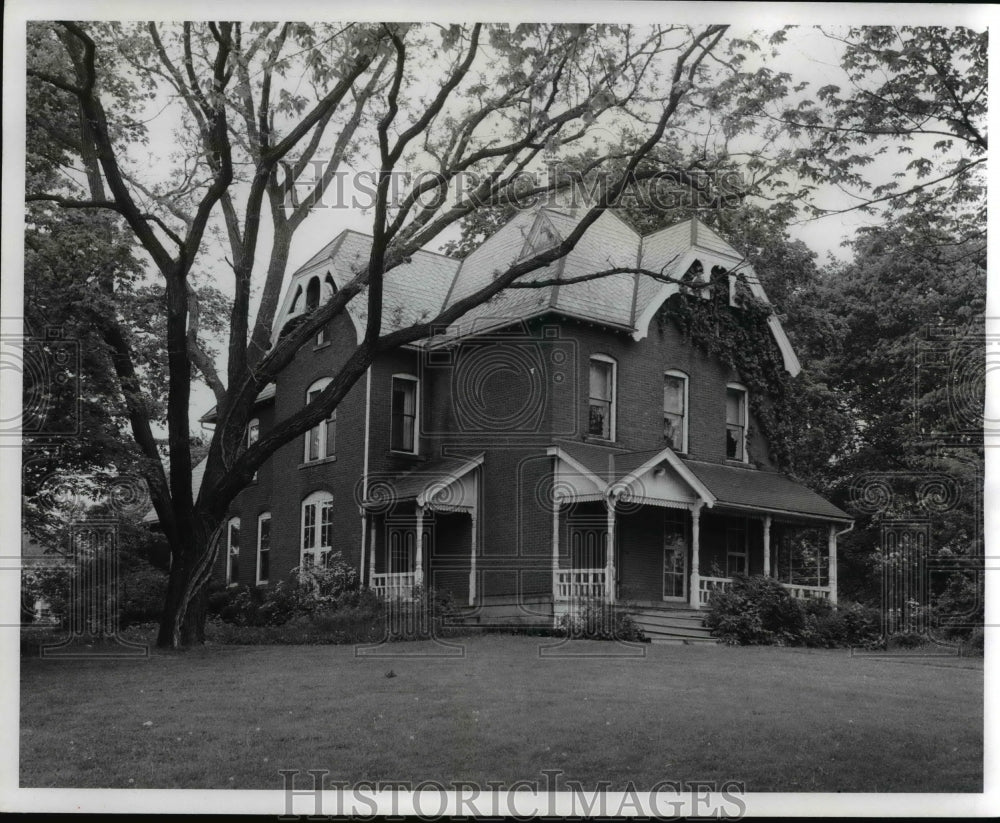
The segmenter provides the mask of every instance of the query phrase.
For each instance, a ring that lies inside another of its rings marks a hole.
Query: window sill
[[[336,455],[319,459],[303,462],[298,465],[298,469],[301,469],[318,465],[332,463],[337,461]]]
[[[603,445],[615,447],[621,447],[621,443],[614,439],[608,439],[590,434],[584,434],[581,438],[583,442],[593,443],[599,445]]]
[[[332,341],[328,341],[323,343],[314,345],[312,351],[317,352],[323,349],[330,347]]]
[[[744,467],[752,467],[751,461],[747,460],[739,460],[726,457],[725,463],[728,465]]]
[[[425,461],[427,458],[423,456],[418,452],[407,452],[389,449],[386,453],[386,456],[393,457],[406,458],[417,461]]]
[[[260,587],[269,585],[269,581],[267,580],[258,580],[256,584],[257,587]]]

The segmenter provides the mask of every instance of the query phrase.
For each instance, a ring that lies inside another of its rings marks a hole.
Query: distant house
[[[22,596],[22,613],[30,614],[32,623],[40,625],[54,624],[58,622],[52,610],[51,605],[45,598],[26,593],[31,591],[31,586],[37,574],[43,570],[61,566],[68,566],[70,561],[63,552],[48,548],[36,540],[26,531],[22,530],[21,541],[22,592],[28,597]]]
[[[748,385],[734,373],[683,338],[673,324],[656,321],[659,310],[681,287],[633,272],[575,283],[507,291],[425,340],[378,357],[328,420],[277,452],[232,504],[216,574],[230,584],[271,585],[297,566],[321,563],[335,551],[358,568],[364,584],[384,594],[406,596],[416,584],[430,585],[475,608],[506,603],[552,619],[581,598],[698,610],[737,573],[777,575],[796,596],[837,600],[836,534],[852,522],[846,513],[775,469],[752,411]],[[569,234],[579,218],[554,208],[521,213],[461,261],[425,251],[387,274],[383,332],[430,316],[488,283],[497,271]],[[704,284],[712,271],[732,270],[743,258],[696,218],[643,237],[606,211],[568,256],[531,277],[560,281],[616,266],[640,267]],[[259,396],[248,440],[295,412],[325,385],[365,331],[364,302],[357,298]],[[344,230],[293,274],[275,324],[275,335],[343,286],[367,261],[371,238]],[[799,363],[777,318],[770,318],[770,334],[788,372],[797,374]],[[756,277],[747,278],[755,297],[767,299]]]

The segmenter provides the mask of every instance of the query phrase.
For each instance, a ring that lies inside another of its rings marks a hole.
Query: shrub
[[[137,623],[146,623],[158,620],[161,615],[169,576],[161,570],[147,563],[141,563],[126,571],[122,576],[119,594],[121,628],[125,628]]]
[[[710,611],[706,617],[706,624],[715,636],[732,645],[746,645],[791,644],[800,639],[806,623],[803,607],[773,578],[761,576],[736,576],[728,590],[716,590],[709,600]]]
[[[820,599],[796,600],[776,580],[761,576],[735,577],[729,591],[716,591],[711,598],[706,624],[715,636],[732,645],[802,645],[819,648],[863,647],[874,648],[881,643],[881,620],[879,610],[856,603],[841,603],[836,609],[829,601]]]
[[[609,604],[602,601],[587,601],[576,609],[561,616],[557,634],[575,639],[617,640],[639,642],[645,639],[644,633],[624,608],[616,604]]]

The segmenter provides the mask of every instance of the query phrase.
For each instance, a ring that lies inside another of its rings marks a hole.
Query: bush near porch
[[[375,642],[382,640],[415,640],[448,633],[447,620],[455,611],[452,595],[427,588],[417,588],[410,600],[383,600],[370,589],[361,588],[356,570],[336,552],[323,567],[304,567],[293,569],[288,579],[268,588],[241,586],[214,589],[209,598],[210,615],[205,636],[211,642],[225,644],[330,644]]]
[[[852,647],[873,648],[881,644],[881,619],[878,610],[864,605],[842,603],[836,609],[826,600],[797,600],[774,578],[757,575],[735,577],[729,590],[715,592],[710,600],[706,623],[714,635],[730,645],[782,645],[830,648]]]

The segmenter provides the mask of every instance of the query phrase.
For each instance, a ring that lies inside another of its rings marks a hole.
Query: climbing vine
[[[794,472],[795,441],[799,438],[800,400],[767,323],[773,311],[768,303],[755,297],[741,276],[736,279],[733,302],[730,306],[730,274],[717,269],[711,274],[707,286],[686,287],[664,303],[655,317],[662,331],[666,323],[673,322],[684,338],[737,373],[749,390],[750,408],[769,446],[771,459],[786,471]]]

